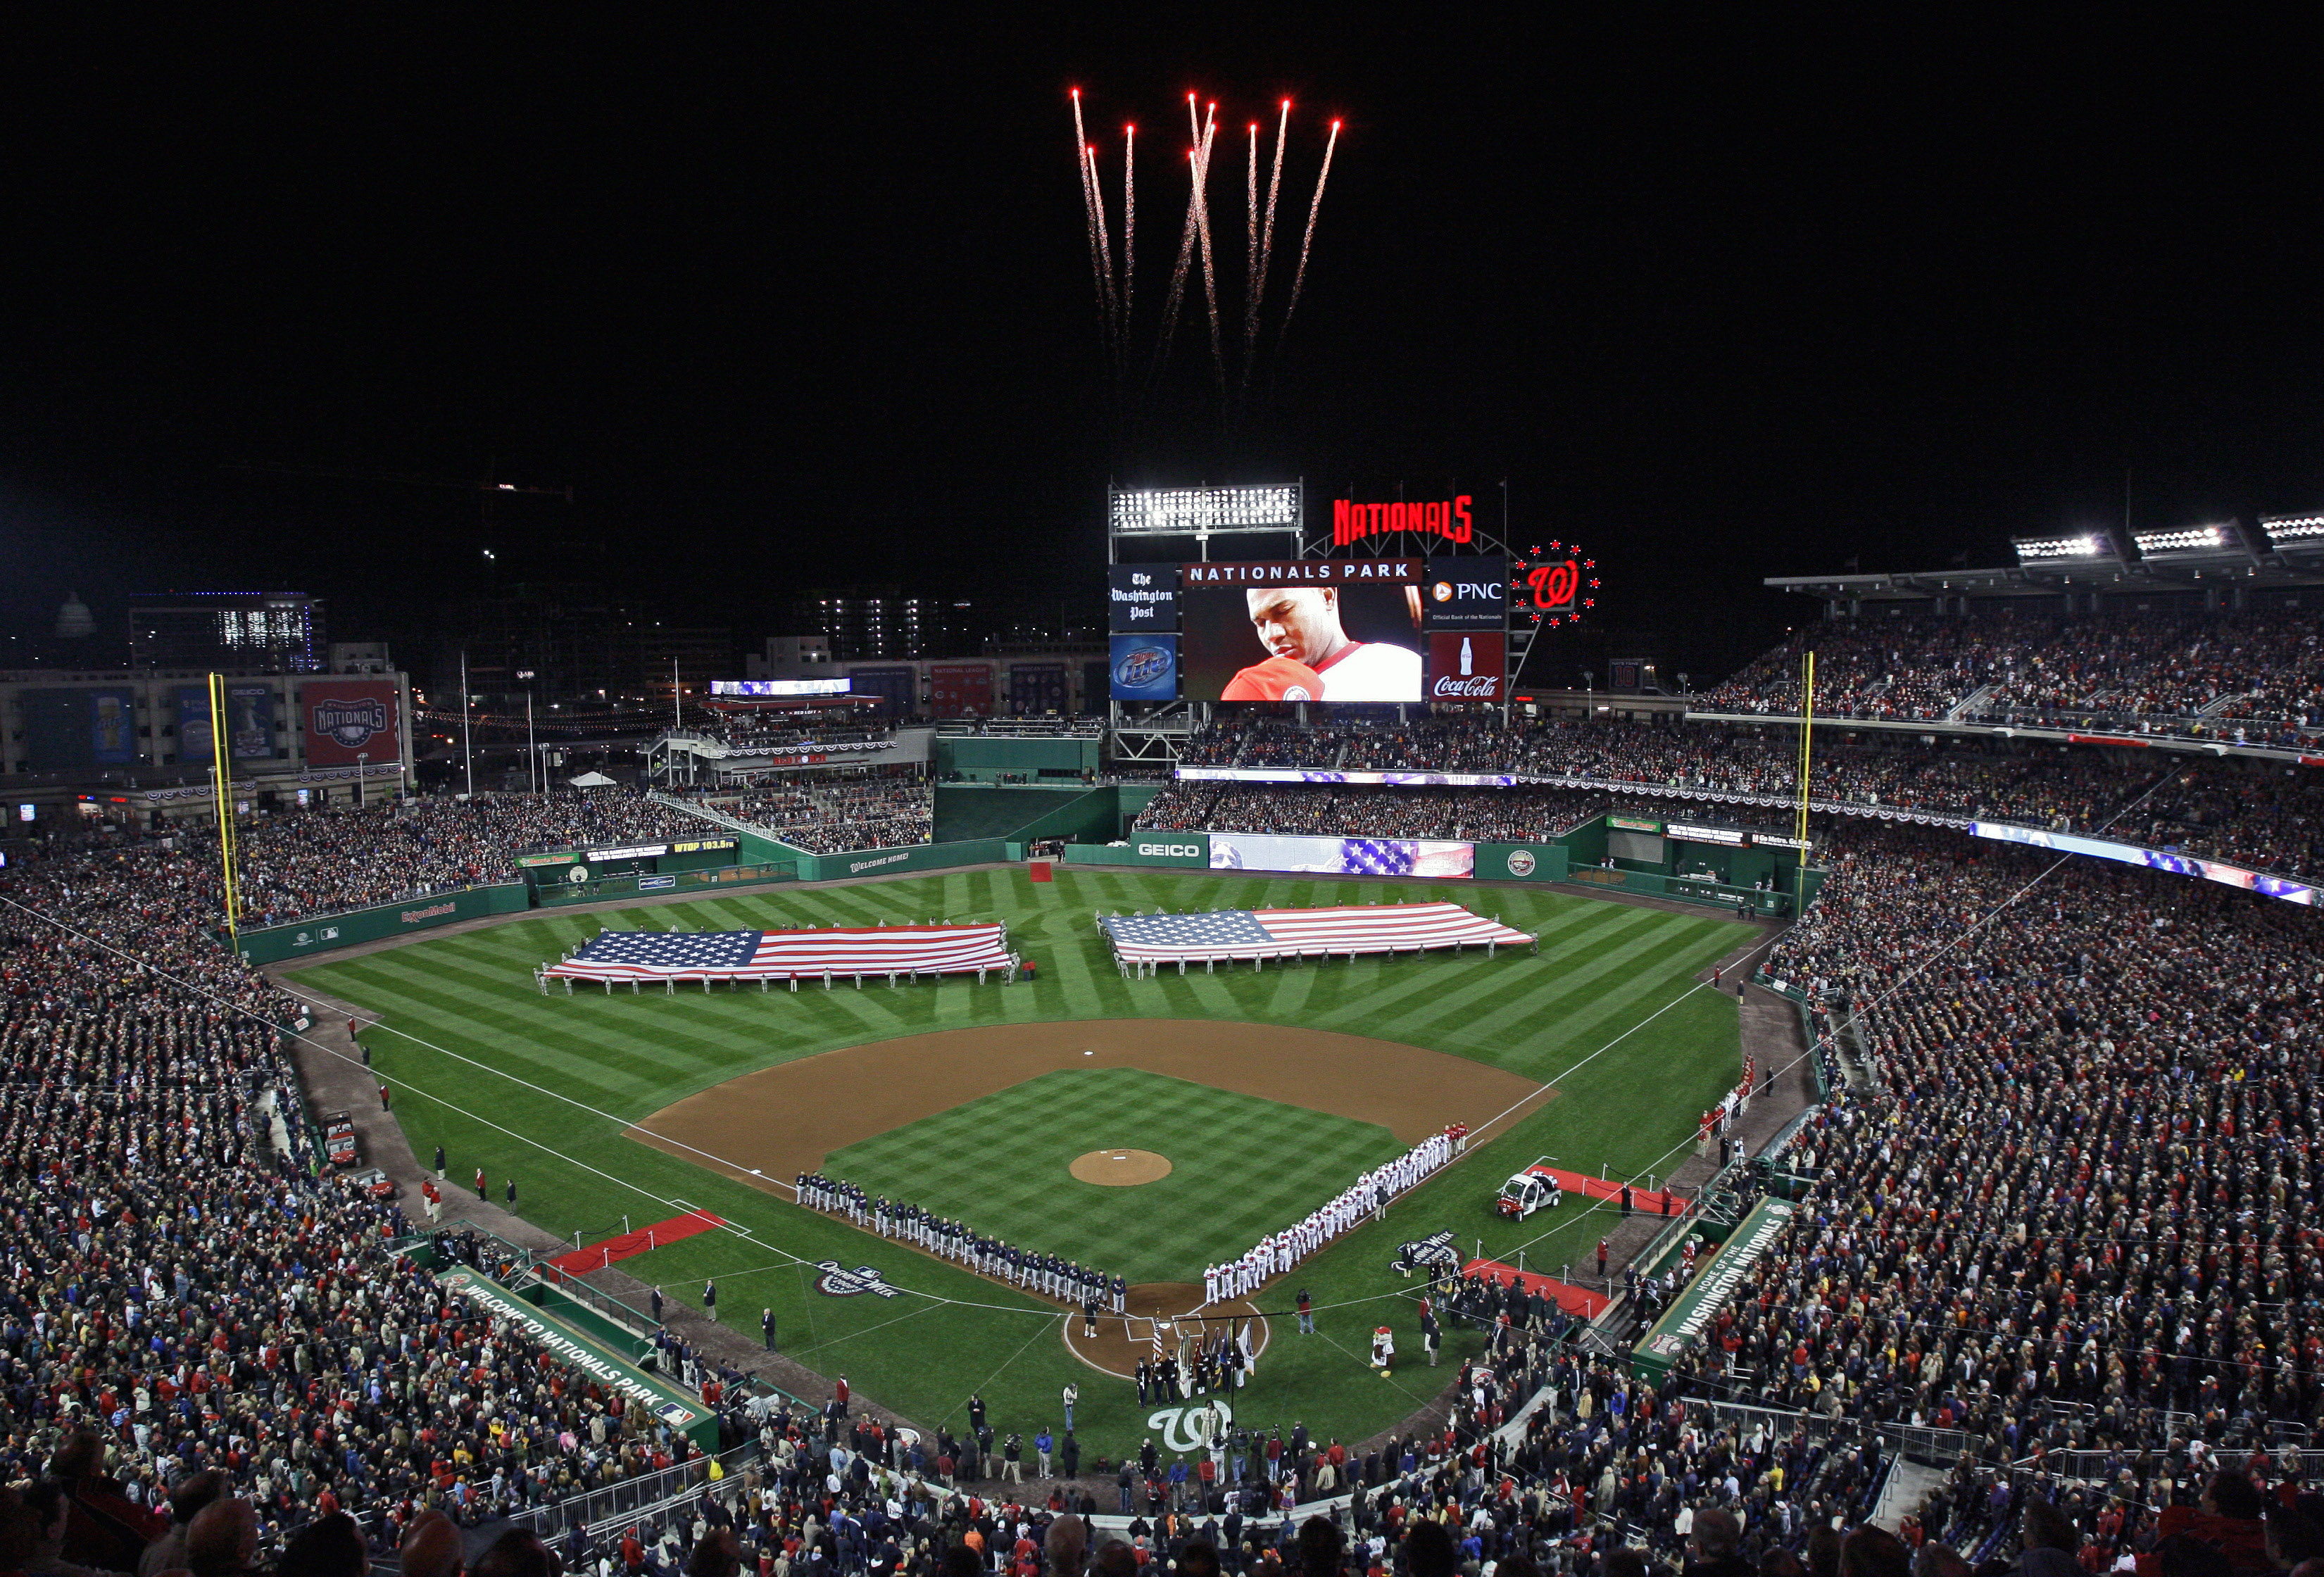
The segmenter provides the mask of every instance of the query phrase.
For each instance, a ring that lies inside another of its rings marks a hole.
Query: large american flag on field
[[[1370,954],[1490,944],[1506,945],[1534,941],[1532,936],[1474,914],[1455,902],[1441,902],[1296,909],[1230,910],[1099,918],[1120,959],[1131,963],[1164,963]]]
[[[567,960],[546,966],[546,977],[592,981],[812,979],[912,973],[943,973],[1009,969],[1012,964],[1002,924],[986,923],[769,931],[685,932],[604,931]]]

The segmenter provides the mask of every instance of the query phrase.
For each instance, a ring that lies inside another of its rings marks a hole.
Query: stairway
[[[1977,714],[1991,697],[1999,687],[1994,683],[1987,683],[1976,688],[1948,710],[1943,720],[1949,724]]]
[[[1946,1481],[1947,1470],[1922,1464],[1900,1453],[1892,1456],[1878,1499],[1868,1521],[1889,1534],[1895,1534],[1903,1517],[1917,1510],[1930,1492]]]

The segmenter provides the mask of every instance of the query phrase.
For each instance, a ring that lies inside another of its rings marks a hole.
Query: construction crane
[[[347,470],[319,466],[257,462],[227,462],[220,469],[254,474],[366,482],[472,491],[489,496],[493,494],[524,494],[559,497],[569,504],[574,502],[574,488],[568,484],[563,486],[534,486],[498,481],[489,474],[497,466],[488,466],[488,476],[480,480],[438,477],[418,474]]]

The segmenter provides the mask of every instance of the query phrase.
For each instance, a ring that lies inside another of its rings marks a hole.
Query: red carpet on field
[[[1618,1199],[1623,1185],[1618,1181],[1548,1167],[1543,1170],[1555,1177],[1561,1189],[1568,1193],[1578,1193],[1585,1197]],[[1632,1190],[1634,1213],[1658,1215],[1665,1213],[1665,1193],[1634,1186]],[[1679,1195],[1668,1195],[1668,1213],[1674,1216],[1685,1213],[1688,1203]]]
[[[1480,1274],[1489,1277],[1494,1283],[1504,1286],[1513,1275],[1526,1289],[1543,1297],[1552,1299],[1568,1312],[1592,1320],[1611,1300],[1605,1295],[1530,1272],[1519,1272],[1512,1266],[1492,1259],[1471,1259],[1462,1269],[1464,1277]]]
[[[696,1210],[559,1255],[545,1263],[574,1275],[584,1274],[726,1224],[722,1218],[706,1210]]]

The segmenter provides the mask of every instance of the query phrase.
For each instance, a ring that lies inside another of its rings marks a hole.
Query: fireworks
[[[1186,97],[1189,140],[1185,161],[1189,180],[1186,212],[1155,333],[1147,392],[1157,388],[1175,341],[1191,274],[1199,261],[1203,300],[1222,412],[1231,426],[1234,406],[1247,397],[1262,356],[1279,350],[1304,290],[1323,200],[1342,123],[1331,122],[1297,260],[1280,321],[1268,335],[1265,310],[1277,214],[1291,132],[1292,102],[1282,99],[1262,201],[1259,185],[1264,125],[1259,118],[1248,121],[1245,167],[1245,238],[1240,344],[1231,369],[1222,309],[1209,198],[1220,106],[1191,92]],[[1071,96],[1086,231],[1102,342],[1126,390],[1131,361],[1131,315],[1137,263],[1134,124],[1123,126],[1120,218],[1118,244],[1103,189],[1102,149],[1086,134],[1080,90]]]
[[[1094,170],[1093,145],[1089,144],[1084,125],[1079,88],[1072,89],[1077,168],[1082,186],[1087,239],[1090,247],[1095,293],[1102,334],[1110,355],[1118,355],[1115,318],[1110,300],[1111,288],[1098,215],[1099,192]]]
[[[1331,124],[1331,131],[1316,186],[1284,318],[1284,331],[1287,333],[1290,318],[1295,311],[1302,292],[1325,184],[1327,180],[1341,124],[1337,119]]]
[[[1272,245],[1275,220],[1283,168],[1285,141],[1287,129],[1291,101],[1286,98],[1281,102],[1277,133],[1259,243],[1255,254],[1255,265],[1250,282],[1246,355],[1246,382],[1250,364],[1256,360],[1259,314]]]

